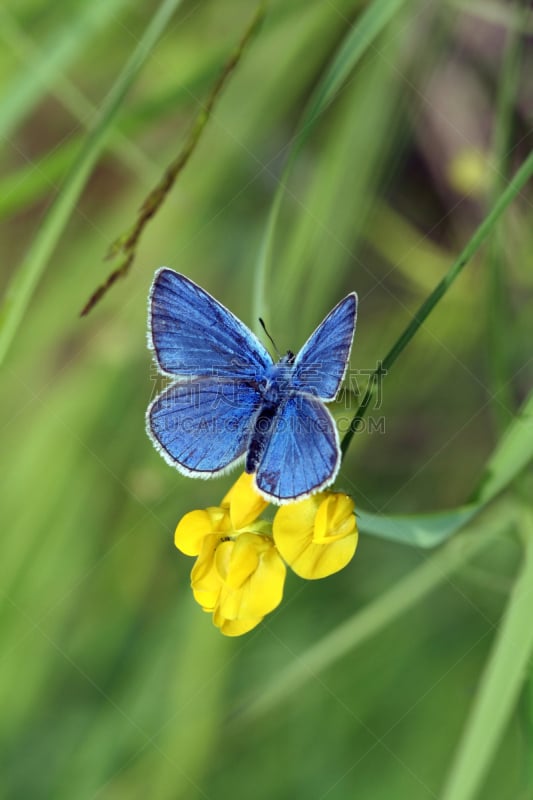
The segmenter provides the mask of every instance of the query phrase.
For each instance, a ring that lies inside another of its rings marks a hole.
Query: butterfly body
[[[253,424],[253,429],[246,456],[245,468],[248,473],[254,473],[259,465],[271,432],[272,426],[282,403],[286,402],[294,391],[291,386],[292,365],[289,360],[293,354],[288,354],[267,370],[266,379],[259,389],[261,396],[261,403]]]
[[[152,402],[147,411],[147,432],[167,462],[186,474],[198,477],[210,477],[231,468],[244,457],[246,472],[254,473],[257,490],[272,502],[283,503],[299,499],[323,488],[334,480],[340,464],[340,449],[336,427],[323,401],[333,400],[341,384],[348,361],[355,324],[357,299],[354,292],[338,304],[315,331],[296,356],[290,351],[276,363],[251,331],[226,308],[186,277],[163,267],[156,273],[150,294],[149,311],[149,342],[161,372],[175,381]]]

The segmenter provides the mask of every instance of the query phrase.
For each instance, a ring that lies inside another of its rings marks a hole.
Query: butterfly
[[[324,488],[335,480],[341,461],[338,431],[330,413],[324,404],[336,398],[347,368],[356,321],[357,296],[354,291],[337,304],[310,336],[296,356],[290,350],[276,362],[249,328],[206,291],[185,276],[163,266],[155,274],[149,295],[148,342],[161,373],[173,379],[172,383],[150,403],[146,413],[147,432],[156,448],[169,464],[188,476],[206,478],[221,474],[234,466],[244,457],[245,471],[254,475],[254,484],[260,494],[270,502],[281,504],[298,500]]]

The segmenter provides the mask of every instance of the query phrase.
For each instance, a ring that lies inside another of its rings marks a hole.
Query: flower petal
[[[353,533],[356,527],[356,521],[354,513],[354,502],[350,496],[340,493],[329,492],[324,494],[316,513],[313,538],[314,543],[328,543]]]
[[[294,561],[288,562],[295,573],[306,579],[318,579],[326,577],[339,571],[345,567],[353,557],[357,546],[358,535],[355,533],[327,545],[319,545],[311,543]]]
[[[195,600],[200,604],[205,611],[213,611],[218,603],[222,586],[222,581],[218,572],[215,566],[215,558],[221,536],[214,534],[203,537],[201,552],[196,561],[191,573],[191,586]]]
[[[228,619],[241,619],[261,617],[273,610],[281,602],[286,571],[285,565],[277,552],[271,539],[257,534],[245,533],[240,535],[232,542],[225,542],[218,548],[216,564],[223,581],[219,602],[219,607],[222,615]]]
[[[248,632],[258,625],[262,621],[262,617],[257,618],[229,620],[222,616],[219,610],[216,610],[213,616],[213,623],[220,629],[221,633],[227,636],[237,636],[242,635]]]
[[[258,567],[245,586],[243,590],[242,606],[249,614],[254,616],[265,615],[275,609],[280,603],[282,599],[286,572],[286,567],[272,542],[270,547],[261,554]]]
[[[235,531],[240,530],[244,528],[258,517],[269,503],[253,488],[253,476],[247,473],[243,473],[228,492],[222,501],[221,505],[229,510],[232,526]]]
[[[178,524],[174,536],[175,546],[185,554],[191,556],[198,555],[201,550],[203,537],[216,532],[225,532],[229,530],[231,524],[227,510],[219,507],[211,507],[204,510],[196,510],[185,514]]]
[[[274,517],[273,528],[274,541],[284,560],[291,566],[305,551],[313,537],[316,515],[320,502],[319,496],[313,495],[307,499],[281,506]]]

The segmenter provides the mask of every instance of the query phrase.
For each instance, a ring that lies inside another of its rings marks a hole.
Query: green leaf
[[[425,514],[401,515],[384,515],[359,509],[357,511],[359,529],[366,534],[405,544],[426,548],[435,547],[454,534],[476,515],[517,477],[533,458],[533,389],[519,413],[509,426],[486,465],[485,471],[472,501],[468,504],[451,510]]]
[[[357,509],[358,527],[363,533],[396,542],[426,548],[434,547],[440,544],[454,534],[477,514],[481,506],[477,505],[470,505],[447,511],[426,514],[400,515],[385,515]]]

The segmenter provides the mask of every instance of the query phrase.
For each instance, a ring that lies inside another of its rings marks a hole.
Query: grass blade
[[[484,475],[473,501],[483,504],[491,500],[517,476],[529,463],[533,457],[533,389],[516,417],[507,429],[486,466]]]
[[[305,142],[316,122],[334,100],[341,87],[368,49],[405,3],[407,0],[376,0],[362,13],[357,23],[349,32],[339,49],[332,63],[311,98],[305,111],[293,144],[291,155],[291,161]]]
[[[472,800],[477,796],[490,767],[494,755],[516,703],[525,678],[528,662],[533,652],[533,626],[531,622],[531,611],[533,595],[533,511],[529,508],[524,511],[521,523],[525,542],[525,556],[522,570],[514,586],[505,615],[482,679],[479,691],[465,729],[463,737],[442,796],[442,800]]]
[[[103,104],[100,117],[92,131],[88,136],[75,164],[23,262],[17,270],[8,287],[6,295],[0,307],[0,364],[4,359],[29,303],[34,290],[49,260],[103,147],[108,134],[127,93],[165,28],[170,18],[182,0],[163,0],[141,39]]]
[[[489,365],[492,393],[497,399],[492,408],[495,422],[499,431],[505,428],[509,415],[508,409],[513,409],[512,373],[510,357],[511,349],[508,332],[512,327],[507,292],[505,234],[504,225],[496,225],[488,249],[488,305],[487,328]],[[511,137],[515,107],[521,74],[523,26],[509,29],[501,66],[492,145],[494,168],[490,197],[496,198],[505,186],[505,177],[508,173]],[[530,12],[529,3],[522,5],[521,20],[525,25]]]
[[[0,137],[8,138],[16,128],[31,112],[56,76],[74,60],[100,29],[104,27],[125,4],[126,0],[101,0],[88,3],[80,15],[75,15],[71,23],[60,33],[51,37],[42,46],[42,56],[31,60],[27,65],[27,69],[17,72],[17,76],[0,101]],[[4,39],[8,41],[18,36],[17,26],[8,9],[0,8],[0,26]]]
[[[503,213],[528,182],[533,174],[533,151],[517,171],[507,187],[502,193],[490,212],[476,230],[446,274],[420,307],[381,363],[380,369],[390,372],[391,367],[433,310],[494,228]],[[342,451],[344,456],[372,399],[378,371],[377,369],[370,378],[368,388],[347,432],[342,440]]]
[[[379,35],[407,0],[374,0],[362,14],[357,22],[348,33],[309,101],[291,143],[289,155],[274,197],[261,243],[255,271],[252,317],[255,321],[262,317],[268,319],[266,296],[267,275],[271,259],[274,239],[287,180],[297,155],[317,121],[333,101],[341,86]]]
[[[256,12],[237,46],[224,65],[207,98],[194,120],[190,130],[177,156],[165,170],[161,178],[142,203],[135,223],[116,240],[111,245],[106,258],[122,257],[120,263],[94,291],[80,312],[81,317],[87,315],[117,281],[128,273],[135,258],[139,241],[146,226],[159,210],[197,147],[205,127],[210,119],[214,107],[228,80],[238,65],[247,46],[262,22],[266,9],[266,0],[262,0],[257,7]]]
[[[54,97],[86,128],[90,120],[94,119],[97,114],[97,108],[82,91],[59,68],[63,66],[60,62],[53,71],[44,87],[50,95]],[[32,65],[30,75],[40,75],[41,63],[48,63],[50,56],[48,51],[43,53],[42,49],[22,27],[5,12],[0,12],[2,21],[8,28],[8,34],[5,38],[21,60]],[[153,165],[150,160],[137,145],[116,129],[109,147],[121,161],[135,173],[153,175]],[[74,51],[77,55],[83,47],[84,37],[91,32],[91,28],[83,29],[82,46]],[[24,116],[29,115],[35,103],[24,107]],[[72,144],[77,151],[78,146],[75,135]],[[99,21],[99,27],[107,20],[107,16]],[[121,7],[119,2],[118,7],[113,7],[114,14]],[[75,33],[80,34],[79,28],[75,24]],[[43,82],[38,80],[34,86],[40,86]],[[106,6],[108,14],[110,6]],[[67,144],[71,144],[70,138]]]

